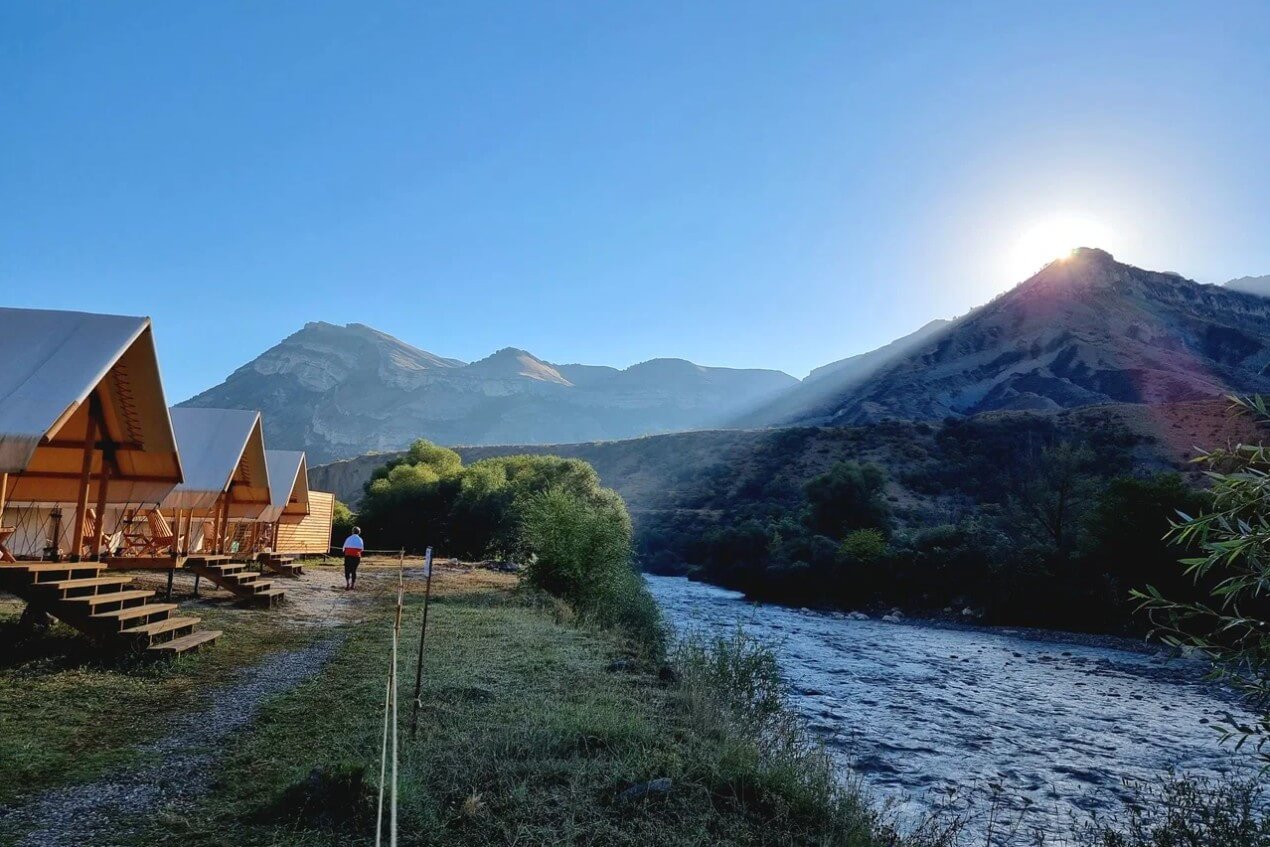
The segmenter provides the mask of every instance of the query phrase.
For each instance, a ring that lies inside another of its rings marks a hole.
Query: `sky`
[[[1094,240],[1128,263],[1211,282],[1270,273],[1270,3],[922,3],[772,2],[150,3],[0,1],[0,305],[151,315],[170,400],[178,401],[212,385],[310,320],[366,323],[443,356],[472,360],[512,345],[551,361],[618,365],[671,355],[709,365],[778,368],[801,377],[813,367],[882,345],[934,318],[962,314],[1029,275],[1071,240]]]

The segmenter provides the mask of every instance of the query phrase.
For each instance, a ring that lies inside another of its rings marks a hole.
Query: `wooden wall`
[[[275,548],[279,553],[323,555],[330,551],[334,500],[334,494],[320,491],[309,491],[310,514],[296,523],[280,523],[278,527],[278,537]]]

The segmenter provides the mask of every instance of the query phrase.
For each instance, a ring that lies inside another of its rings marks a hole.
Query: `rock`
[[[672,780],[667,776],[632,785],[620,792],[617,796],[617,800],[622,803],[645,799],[652,795],[664,795],[669,793],[673,786]]]
[[[680,677],[677,671],[669,665],[662,665],[658,672],[659,680],[665,683],[677,683]]]

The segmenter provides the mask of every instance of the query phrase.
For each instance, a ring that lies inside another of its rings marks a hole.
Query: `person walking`
[[[361,531],[359,527],[354,527],[350,536],[343,543],[344,563],[344,570],[346,582],[346,590],[355,590],[358,566],[365,547],[364,542],[361,536]]]

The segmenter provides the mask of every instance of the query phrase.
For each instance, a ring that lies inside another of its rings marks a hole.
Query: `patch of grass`
[[[226,630],[213,648],[172,660],[104,659],[86,638],[60,622],[34,637],[20,633],[17,622],[24,604],[17,601],[0,601],[0,750],[0,805],[6,805],[26,795],[59,785],[89,780],[136,759],[135,746],[164,734],[167,716],[193,705],[201,692],[225,679],[226,675],[272,651],[295,646],[304,636],[282,627],[275,616],[230,608],[197,609],[201,628]]]
[[[631,659],[618,635],[558,623],[551,607],[521,593],[469,584],[456,576],[441,581],[430,613],[419,738],[409,739],[410,699],[421,612],[418,595],[409,597],[401,648],[401,832],[403,844],[594,844],[617,845],[875,844],[872,815],[842,785],[822,786],[826,771],[800,775],[815,755],[808,739],[772,746],[754,735],[756,725],[727,698],[705,705],[699,687],[707,682],[690,669],[680,681]],[[381,616],[352,627],[340,651],[320,675],[267,705],[251,731],[240,736],[220,763],[215,789],[196,809],[152,820],[132,837],[137,845],[344,845],[373,831],[373,821],[350,834],[347,814],[339,825],[311,812],[313,794],[328,791],[332,775],[364,774],[371,787],[377,785],[390,631],[389,598]]]

